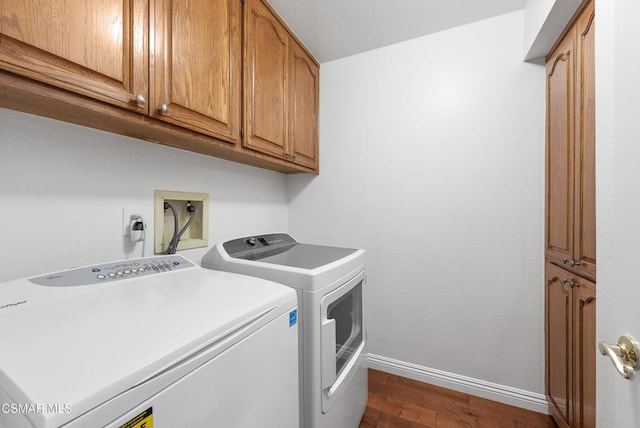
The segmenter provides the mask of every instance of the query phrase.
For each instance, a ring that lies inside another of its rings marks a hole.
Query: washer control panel
[[[198,266],[182,256],[172,255],[159,256],[126,260],[83,267],[54,273],[28,279],[29,281],[37,285],[58,287],[69,287],[102,283],[108,281],[115,281],[129,278],[159,274],[168,272]]]
[[[255,236],[240,238],[225,242],[223,246],[225,250],[231,257],[240,258],[254,258],[257,254],[261,254],[267,251],[272,252],[276,250],[285,250],[299,243],[289,235],[282,233],[277,234],[271,234],[259,236]]]

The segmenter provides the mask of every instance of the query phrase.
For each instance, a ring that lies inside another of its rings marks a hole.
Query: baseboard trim
[[[541,394],[510,387],[460,375],[401,361],[370,353],[367,358],[368,367],[374,369],[386,372],[457,391],[515,406],[545,414],[550,414],[549,406],[545,396]]]

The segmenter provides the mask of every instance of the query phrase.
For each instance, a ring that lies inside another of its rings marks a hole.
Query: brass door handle
[[[639,356],[640,352],[638,343],[633,337],[625,335],[620,337],[618,341],[618,345],[611,345],[604,341],[599,342],[599,349],[602,354],[609,357],[618,372],[626,379],[632,379],[639,368],[640,370],[640,363]]]

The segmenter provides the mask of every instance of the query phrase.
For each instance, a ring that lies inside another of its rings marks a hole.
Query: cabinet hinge
[[[247,0],[241,0],[241,4],[244,5],[245,5],[246,1]]]
[[[241,126],[240,129],[240,138],[243,138],[244,136],[244,126]],[[244,4],[244,0],[243,0],[243,2]]]

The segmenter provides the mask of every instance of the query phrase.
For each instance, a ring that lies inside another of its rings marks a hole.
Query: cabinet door
[[[574,406],[573,418],[575,427],[584,428],[595,428],[596,424],[595,414],[596,398],[596,382],[595,378],[596,364],[596,319],[595,284],[584,279],[575,280],[579,285],[573,289],[574,297],[573,323],[574,347],[574,375],[575,379]]]
[[[245,94],[245,120],[246,128],[244,146],[265,153],[284,158],[286,153],[288,132],[287,102],[288,96],[287,90],[289,47],[289,35],[272,11],[260,0],[248,0],[245,5],[244,15],[245,19]]]
[[[571,278],[569,273],[547,262],[546,266],[545,315],[546,359],[546,392],[552,409],[552,413],[559,427],[569,427],[571,422],[572,376],[572,318],[571,289],[568,282]]]
[[[573,169],[574,125],[573,118],[574,92],[573,88],[574,76],[574,32],[570,31],[547,60],[546,70],[547,74],[547,100],[546,187],[546,254],[548,258],[562,264],[562,258],[570,259],[573,257],[573,224],[574,220],[573,185],[574,180]]]
[[[241,36],[241,15],[240,2],[236,0],[154,0],[152,10],[153,33],[155,38],[152,48],[154,53],[151,63],[152,88],[151,115],[161,120],[233,143],[239,140],[241,113],[241,72],[240,68]]]
[[[293,162],[315,169],[318,165],[318,119],[319,97],[319,67],[315,62],[295,40],[291,44],[289,105],[290,113],[289,128],[290,126],[289,151]]]
[[[92,0],[76,1],[54,0],[1,0],[0,5],[0,68],[39,81],[122,107],[142,112],[147,111],[148,75],[148,6],[146,0]]]
[[[595,82],[594,35],[595,31],[594,14],[594,5],[592,1],[581,14],[577,22],[577,33],[576,102],[576,145],[575,168],[575,224],[574,251],[573,260],[579,263],[576,267],[577,273],[595,280],[596,273],[595,174]]]

